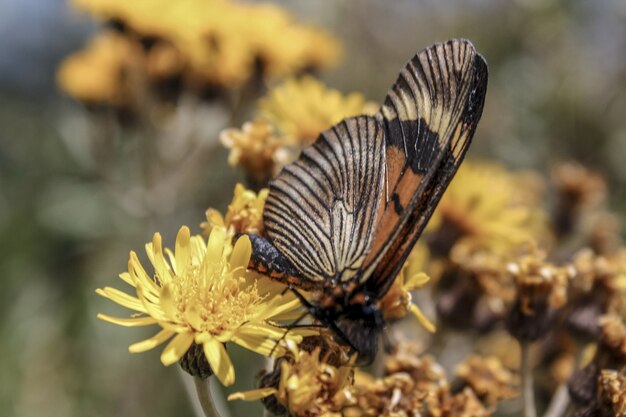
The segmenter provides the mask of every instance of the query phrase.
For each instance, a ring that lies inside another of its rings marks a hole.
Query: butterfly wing
[[[285,167],[270,183],[270,191],[264,209],[264,224],[269,240],[299,273],[299,277],[311,282],[339,282],[351,280],[361,269],[374,239],[372,232],[377,222],[378,207],[384,187],[383,183],[385,163],[384,133],[379,122],[372,116],[360,116],[346,119],[321,134],[313,145],[304,149],[297,161]],[[258,260],[264,254],[256,254]]]
[[[431,47],[421,51],[407,64],[390,90],[382,107],[376,116],[384,129],[386,152],[385,187],[378,205],[378,222],[373,243],[364,265],[364,270],[359,279],[369,294],[384,295],[398,273],[463,159],[482,113],[487,82],[487,65],[468,40],[451,40]]]
[[[463,158],[482,112],[487,78],[486,64],[467,40],[454,40],[422,50],[407,64],[388,94],[384,104],[375,117],[363,116],[346,119],[323,133],[313,145],[305,149],[297,161],[285,167],[270,184],[270,192],[265,205],[264,220],[269,242],[253,239],[253,261],[264,265],[265,270],[281,269],[275,277],[304,279],[307,288],[325,281],[340,282],[358,280],[368,293],[382,296],[394,279]]]

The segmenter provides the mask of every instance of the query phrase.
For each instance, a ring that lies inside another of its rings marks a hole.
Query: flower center
[[[243,277],[234,275],[227,262],[221,261],[211,265],[190,265],[183,276],[175,277],[172,283],[172,288],[176,310],[176,318],[178,322],[183,323],[191,327],[196,331],[209,333],[214,336],[235,330],[243,324],[253,319],[259,312],[259,306],[265,297],[260,294],[256,283],[250,283]]]

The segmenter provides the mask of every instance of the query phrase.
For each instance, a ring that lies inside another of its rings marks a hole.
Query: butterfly
[[[385,325],[379,303],[394,281],[465,155],[482,113],[488,77],[487,63],[468,40],[457,39],[436,44],[417,53],[406,65],[389,91],[382,106],[375,115],[349,117],[323,132],[313,144],[303,150],[296,161],[284,167],[271,182],[263,216],[266,236],[250,235],[253,251],[250,268],[289,285],[316,320],[326,326],[367,361],[371,361],[377,353],[378,337]],[[312,295],[307,300],[300,291],[310,291]]]

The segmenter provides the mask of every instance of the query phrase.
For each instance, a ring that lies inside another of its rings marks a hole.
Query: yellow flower
[[[236,233],[262,234],[263,230],[263,208],[269,192],[269,189],[262,189],[257,193],[247,189],[241,184],[236,184],[232,201],[228,208],[225,216],[223,216],[216,210],[211,208],[206,211],[206,215],[207,221],[202,223],[203,234],[208,236],[214,228],[221,228],[228,231],[229,235],[232,236]]]
[[[336,123],[347,117],[363,114],[373,114],[377,109],[376,105],[365,100],[364,96],[359,93],[353,93],[345,95],[336,90],[327,88],[322,82],[310,76],[306,76],[299,79],[290,79],[270,91],[268,95],[260,100],[258,104],[261,115],[265,116],[280,129],[282,133],[288,136],[294,144],[308,144],[313,142],[321,132]]]
[[[498,253],[507,254],[522,244],[528,242],[545,240],[548,228],[545,213],[540,206],[540,193],[527,176],[511,172],[497,164],[466,161],[461,167],[445,193],[428,226],[427,230],[431,251],[440,256],[447,256],[454,245],[459,244],[479,247]]]
[[[68,94],[78,100],[89,103],[105,103],[113,105],[127,104],[130,92],[128,76],[132,73],[141,71],[142,59],[142,53],[138,45],[125,37],[115,32],[104,32],[91,40],[86,48],[66,58],[62,63],[57,74],[57,81],[60,87]]]
[[[100,18],[117,20],[139,36],[158,38],[171,42],[182,53],[189,65],[188,82],[197,87],[238,87],[252,77],[259,66],[263,76],[271,77],[292,75],[310,68],[320,68],[334,64],[340,53],[338,43],[332,37],[317,29],[297,23],[289,12],[282,7],[270,4],[251,4],[220,0],[179,0],[174,2],[163,0],[73,0],[74,5]]]
[[[300,329],[293,329],[285,335],[285,330],[276,326],[275,321],[293,319],[301,303],[290,293],[282,295],[283,287],[271,282],[262,280],[255,274],[246,270],[251,254],[251,243],[247,237],[240,237],[232,248],[230,238],[224,229],[215,228],[206,242],[200,235],[191,237],[188,227],[182,227],[178,234],[174,252],[162,248],[161,237],[158,233],[154,235],[152,243],[146,245],[146,251],[156,273],[152,278],[144,269],[135,253],[131,251],[128,272],[120,273],[120,278],[135,289],[136,297],[111,287],[99,288],[96,293],[138,313],[129,318],[117,318],[102,314],[97,315],[101,320],[128,327],[158,324],[162,330],[154,336],[130,346],[129,352],[143,352],[154,348],[171,339],[161,354],[161,362],[167,366],[179,361],[194,343],[202,346],[206,359],[217,378],[225,385],[231,385],[235,379],[235,371],[224,344],[232,342],[262,355],[279,354],[284,353],[284,347],[275,345],[280,338],[299,342],[303,333]]]
[[[342,408],[351,400],[345,388],[351,385],[353,380],[353,364],[355,357],[346,365],[338,368],[327,363],[326,358],[320,354],[321,348],[317,347],[311,352],[298,349],[295,345],[291,344],[290,350],[293,357],[279,361],[280,375],[277,387],[266,387],[250,391],[231,394],[228,399],[233,400],[239,399],[253,401],[273,395],[284,405],[293,417],[340,417]]]
[[[241,129],[227,129],[221,132],[220,137],[222,144],[230,150],[228,162],[232,166],[242,166],[250,180],[258,184],[265,184],[273,176],[277,174],[281,167],[295,159],[295,153],[288,147],[289,143],[285,137],[276,134],[273,126],[266,119],[258,118],[253,121],[245,123]]]
[[[257,56],[263,73],[270,77],[284,77],[306,69],[321,68],[333,65],[337,62],[341,52],[338,42],[328,34],[314,27],[295,24],[291,16],[285,9],[273,4],[258,4],[255,9],[248,7],[248,22],[255,23],[242,25],[242,30],[244,37],[250,40],[251,46]]]
[[[432,333],[436,330],[435,325],[427,318],[419,307],[412,302],[412,298],[411,291],[424,287],[430,279],[422,270],[424,269],[428,255],[428,251],[426,247],[422,245],[417,245],[410,255],[398,276],[387,293],[382,299],[380,303],[380,307],[386,320],[391,319],[399,319],[405,317],[409,312],[413,313],[422,326]]]

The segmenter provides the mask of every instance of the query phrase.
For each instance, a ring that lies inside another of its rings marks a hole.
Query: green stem
[[[521,353],[521,368],[522,378],[523,400],[523,413],[524,417],[537,417],[534,394],[534,389],[533,370],[530,361],[530,344],[525,341],[520,341]]]
[[[199,401],[202,409],[206,417],[221,417],[219,413],[214,404],[210,388],[210,377],[205,380],[198,377],[193,377]]]

